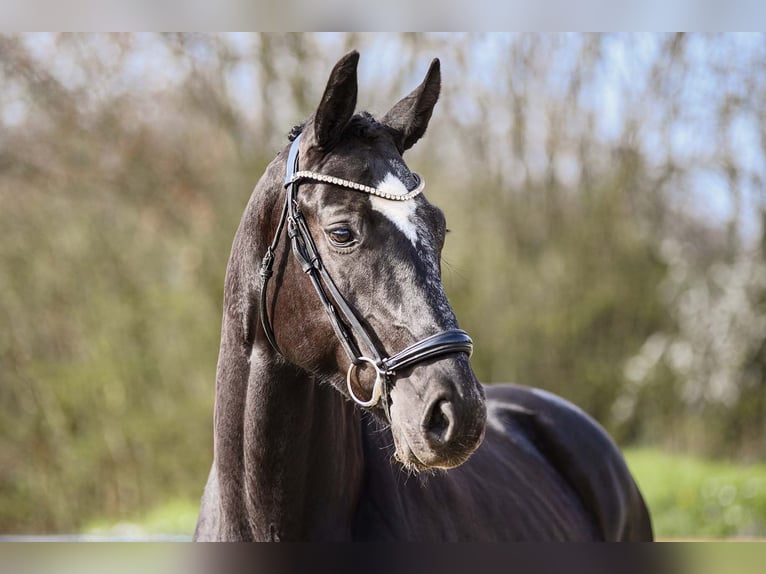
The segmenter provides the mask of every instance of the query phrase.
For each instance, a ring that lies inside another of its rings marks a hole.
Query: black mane
[[[372,114],[366,111],[362,111],[353,116],[345,128],[344,133],[350,136],[356,136],[369,139],[377,137],[381,132],[385,131],[386,126],[378,121]],[[288,139],[291,143],[303,132],[307,124],[308,119],[300,124],[294,126],[290,131],[288,135]]]
[[[293,126],[287,136],[289,141],[293,142],[303,131],[307,122],[306,120],[300,124]]]

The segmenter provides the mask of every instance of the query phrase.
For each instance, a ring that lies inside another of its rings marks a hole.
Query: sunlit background
[[[512,35],[422,34],[40,35],[0,36],[0,534],[100,532],[190,534],[212,457],[212,416],[224,270],[243,207],[265,166],[286,143],[288,130],[314,111],[333,63],[352,47],[361,51],[359,107],[379,114],[418,84],[433,56],[442,60],[443,92],[427,135],[407,156],[409,165],[425,177],[428,197],[445,210],[450,230],[444,256],[444,283],[461,325],[475,338],[474,369],[486,383],[511,381],[552,390],[576,403],[604,425],[623,448],[652,509],[658,534],[663,538],[766,537],[766,196],[766,36],[758,35]]]

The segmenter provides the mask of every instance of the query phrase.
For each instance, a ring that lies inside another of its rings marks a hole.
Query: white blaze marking
[[[413,217],[416,209],[416,202],[413,200],[402,201],[390,200],[372,195],[370,196],[372,208],[381,213],[393,222],[400,231],[415,245],[417,240],[417,228]],[[405,195],[408,191],[404,184],[395,176],[391,172],[377,186],[380,191],[394,195]]]
[[[426,316],[431,315],[434,323],[443,324],[449,327],[457,327],[456,323],[442,286],[438,271],[438,262],[433,248],[428,246],[419,246],[418,253],[425,267],[425,284],[421,287],[424,291],[425,298],[408,298],[412,305],[420,307],[414,314],[418,316]],[[372,208],[387,217],[410,241],[418,249],[418,220],[415,216],[418,201],[412,200],[400,201],[381,198],[370,194]],[[388,173],[384,179],[377,186],[381,192],[393,195],[403,195],[409,192],[401,180],[392,173]],[[413,277],[408,277],[400,282],[404,284],[413,281]],[[421,229],[421,236],[428,237],[427,229]],[[416,273],[416,267],[404,266]]]

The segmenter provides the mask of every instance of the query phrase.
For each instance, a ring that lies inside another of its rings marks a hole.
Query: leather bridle
[[[472,338],[462,329],[449,329],[425,338],[390,356],[380,352],[333,281],[323,264],[298,203],[297,195],[300,182],[307,180],[330,184],[378,196],[394,201],[410,200],[419,194],[425,186],[418,176],[418,187],[404,195],[393,195],[365,185],[309,171],[298,171],[298,150],[301,134],[293,140],[288,156],[285,182],[286,196],[275,235],[262,260],[260,271],[262,282],[260,297],[260,312],[262,326],[267,339],[275,351],[281,354],[268,314],[267,303],[267,286],[271,276],[275,253],[284,227],[287,222],[287,234],[290,239],[293,254],[309,277],[329,318],[334,331],[351,362],[346,378],[349,395],[361,407],[374,407],[382,398],[384,411],[390,423],[389,387],[398,371],[432,358],[460,352],[471,355],[473,348]],[[376,378],[370,399],[363,400],[356,396],[352,388],[353,371],[365,363],[371,365],[376,370]],[[366,349],[367,356],[360,349]]]

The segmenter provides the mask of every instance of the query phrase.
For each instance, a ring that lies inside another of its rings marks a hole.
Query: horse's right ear
[[[435,105],[439,97],[441,85],[440,60],[434,59],[431,64],[424,80],[414,91],[394,105],[388,113],[381,119],[381,123],[391,128],[396,136],[398,149],[401,153],[413,146],[425,133]]]
[[[333,68],[323,95],[312,121],[309,125],[310,142],[323,150],[331,149],[339,140],[343,130],[353,115],[356,106],[357,94],[357,66],[360,54],[354,50],[342,57]]]

